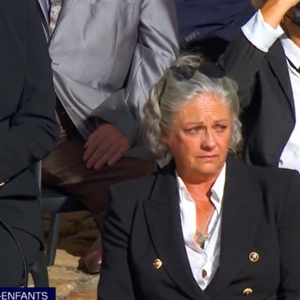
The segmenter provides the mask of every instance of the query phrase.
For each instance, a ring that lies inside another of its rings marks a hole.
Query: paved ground
[[[57,251],[55,265],[49,268],[50,286],[56,287],[57,300],[95,300],[97,295],[96,291],[98,282],[99,276],[91,276],[83,273],[82,271],[78,270],[78,262],[80,258],[94,241],[98,235],[98,231],[95,226],[93,220],[88,213],[82,213],[65,214],[62,227],[59,245],[59,249]],[[49,222],[49,216],[44,216],[46,236]]]

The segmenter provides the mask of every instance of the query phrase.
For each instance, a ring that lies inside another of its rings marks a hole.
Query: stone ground
[[[58,249],[56,255],[55,265],[48,268],[50,285],[52,287],[56,287],[56,299],[61,300],[95,300],[97,296],[97,287],[99,276],[97,275],[93,276],[85,274],[79,267],[79,259],[88,249],[98,236],[98,232],[89,213],[85,212],[78,212],[80,213],[64,214],[63,219]],[[44,216],[45,232],[47,237],[49,222],[49,216]]]

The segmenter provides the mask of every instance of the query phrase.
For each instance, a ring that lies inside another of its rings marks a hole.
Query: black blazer
[[[220,63],[225,67],[227,75],[237,82],[239,89],[239,94],[241,106],[244,111],[242,115],[245,142],[244,153],[247,162],[256,165],[277,167],[280,156],[292,132],[295,122],[294,103],[292,91],[285,54],[282,46],[279,40],[274,43],[267,54],[259,50],[248,41],[242,32],[239,37],[228,46],[225,52],[220,58]]]
[[[233,300],[244,299],[243,291],[247,288],[252,288],[251,299],[259,300],[284,299],[300,299],[300,239],[300,183],[298,173],[290,170],[264,168],[247,165],[230,157],[227,162],[226,181],[223,202],[223,213],[222,217],[220,265],[215,276],[204,292],[197,285],[190,268],[184,244],[180,220],[179,198],[177,189],[174,165],[170,164],[158,173],[137,180],[115,185],[110,190],[110,207],[106,218],[103,239],[104,251],[98,295],[99,300],[156,300],[160,299],[173,300]],[[254,263],[249,258],[250,252],[258,252],[259,260]],[[163,265],[158,269],[153,266],[154,259],[160,259]]]
[[[42,159],[51,151],[55,144],[58,136],[58,128],[55,118],[55,96],[52,81],[52,75],[47,46],[43,32],[38,4],[36,0],[0,0],[0,35],[1,39],[0,46],[0,217],[8,222],[11,226],[25,230],[40,238],[43,236],[38,198],[38,188],[37,179],[28,171],[28,167],[33,163]]]

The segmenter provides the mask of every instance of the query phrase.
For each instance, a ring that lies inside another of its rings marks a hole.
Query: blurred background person
[[[279,1],[275,0],[268,0],[256,14],[242,27],[242,31],[238,38],[229,45],[224,55],[220,58],[220,62],[226,70],[227,75],[234,79],[239,87],[239,97],[243,112],[244,157],[247,162],[256,165],[294,169],[300,172],[300,101],[300,75],[298,71],[300,66],[300,28],[297,22],[294,6],[300,2],[296,0]]]
[[[103,216],[108,206],[108,187],[113,183],[145,175],[156,170],[155,159],[144,146],[141,138],[140,121],[143,105],[146,100],[148,91],[169,64],[177,55],[178,49],[176,14],[173,0],[139,0],[135,1],[121,0],[86,1],[72,0],[39,0],[44,17],[43,22],[52,62],[57,103],[56,111],[61,127],[61,135],[57,148],[43,161],[43,183],[74,196],[85,204],[94,215],[97,226],[102,230]],[[88,273],[98,273],[100,269],[102,253],[101,241],[99,237],[83,259],[83,265]]]
[[[300,299],[299,275],[300,253],[300,179],[296,171],[250,166],[234,157],[241,139],[241,124],[238,118],[240,109],[235,83],[230,79],[214,64],[202,62],[196,57],[183,57],[174,63],[152,89],[145,107],[145,137],[151,150],[159,157],[172,156],[172,162],[160,171],[142,178],[113,186],[110,190],[110,208],[105,222],[103,240],[104,252],[98,294],[98,300],[174,299],[179,300],[198,299],[241,300],[248,296],[254,299]],[[127,204],[124,210],[124,200]]]
[[[1,243],[0,252],[0,287],[17,287],[23,283],[24,273],[23,258],[16,242],[2,223],[2,221],[11,228],[23,251],[28,269],[37,261],[39,251],[43,248],[43,228],[40,204],[38,200],[39,190],[38,178],[35,178],[29,169],[32,165],[42,159],[53,149],[58,137],[58,128],[55,118],[55,95],[53,87],[50,61],[47,46],[40,23],[38,3],[34,0],[2,0],[0,4],[1,25],[0,30],[1,41],[0,50],[0,176],[0,239]]]

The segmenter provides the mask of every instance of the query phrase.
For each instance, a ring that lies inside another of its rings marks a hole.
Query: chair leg
[[[45,287],[49,287],[49,283],[48,272],[47,267],[45,254],[43,250],[41,250],[39,254],[38,259],[35,264],[34,264],[30,270],[30,273],[32,276],[34,284],[34,287],[40,287],[38,288]]]
[[[50,266],[54,265],[59,236],[61,221],[61,215],[59,214],[52,214],[51,217],[50,228],[48,242],[46,254],[47,260],[47,265]]]

